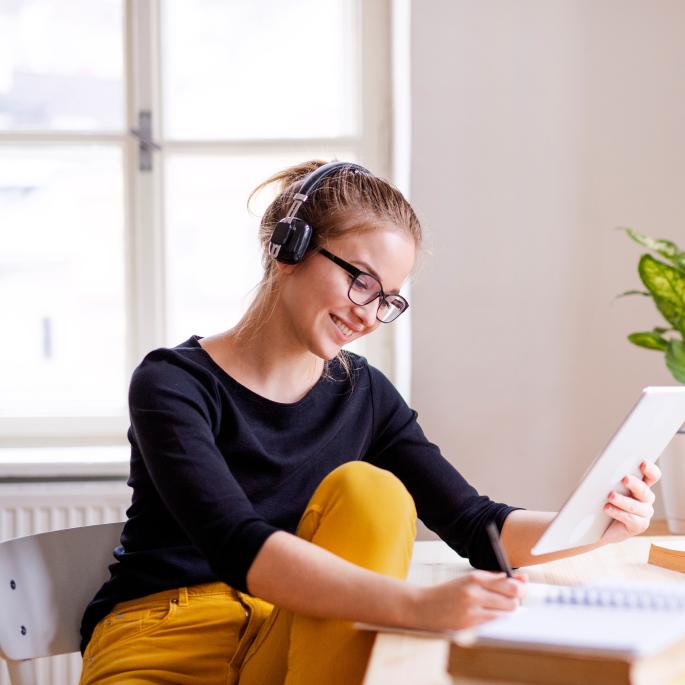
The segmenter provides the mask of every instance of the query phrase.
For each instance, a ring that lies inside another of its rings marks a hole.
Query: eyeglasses
[[[363,306],[379,298],[379,302],[376,317],[380,322],[387,323],[397,319],[410,305],[405,298],[397,294],[385,294],[379,280],[372,275],[359,269],[351,264],[334,255],[324,248],[318,248],[321,254],[345,270],[352,278],[348,294],[349,299],[355,304]]]

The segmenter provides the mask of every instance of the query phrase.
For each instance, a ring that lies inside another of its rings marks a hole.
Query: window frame
[[[165,291],[164,196],[164,154],[228,154],[247,151],[274,152],[320,151],[324,156],[331,147],[348,151],[380,176],[390,179],[397,170],[393,163],[392,63],[391,38],[393,0],[358,0],[355,20],[360,41],[356,71],[359,76],[360,115],[358,135],[338,138],[318,138],[239,140],[164,140],[162,109],[162,71],[161,0],[125,0],[123,7],[124,70],[123,75],[125,129],[119,132],[97,133],[70,131],[30,131],[0,132],[0,149],[8,145],[41,144],[64,146],[101,143],[118,146],[122,153],[124,188],[124,269],[126,321],[126,371],[129,377],[146,352],[164,344],[167,295]],[[85,416],[30,416],[0,417],[0,443],[5,446],[111,445],[124,443],[129,421],[125,412],[119,415]],[[397,335],[408,335],[407,323],[401,329],[385,326],[368,339],[367,352],[373,363],[391,378],[395,375],[398,346]],[[152,172],[138,170],[138,139],[130,132],[137,127],[139,111],[151,111],[153,136],[162,148],[152,152]]]

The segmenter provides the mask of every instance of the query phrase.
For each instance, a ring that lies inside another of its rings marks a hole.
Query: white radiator
[[[26,482],[0,482],[0,536],[2,540],[61,529],[125,520],[125,512],[130,502],[130,491],[123,480],[106,480],[61,481],[57,480]],[[37,660],[39,683],[47,685],[77,685],[81,669],[81,654],[73,654]],[[10,685],[5,664],[0,659],[0,685]],[[78,583],[78,576],[73,580]]]

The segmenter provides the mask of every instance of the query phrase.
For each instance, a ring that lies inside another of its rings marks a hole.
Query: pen
[[[497,527],[493,520],[485,526],[488,534],[492,548],[501,570],[505,572],[508,577],[513,577],[513,572],[505,553],[504,549],[501,544]]]

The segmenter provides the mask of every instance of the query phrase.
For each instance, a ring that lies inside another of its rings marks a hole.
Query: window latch
[[[139,171],[151,171],[153,167],[153,152],[161,150],[161,146],[154,142],[152,132],[152,113],[147,110],[139,111],[138,124],[138,129],[129,129],[129,132],[138,139],[139,159]]]

